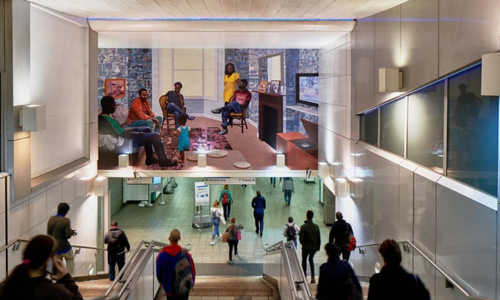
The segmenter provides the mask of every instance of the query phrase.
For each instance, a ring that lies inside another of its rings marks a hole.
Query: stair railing
[[[412,242],[408,240],[396,242],[403,245],[403,251],[410,252],[409,247],[413,248],[417,252],[435,269],[446,279],[446,288],[452,288],[456,287],[461,293],[469,299],[476,300],[497,300],[494,298],[488,298],[477,296],[481,293],[469,286],[468,287],[469,290],[472,290],[472,293],[468,292],[466,288],[465,288],[454,279],[445,271],[440,267]],[[375,243],[373,244],[369,244],[361,245],[357,246],[359,254],[365,254],[365,248],[372,248],[380,246],[380,243]],[[375,252],[378,253],[378,251]]]

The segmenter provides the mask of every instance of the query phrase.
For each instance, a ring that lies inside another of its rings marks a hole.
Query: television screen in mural
[[[318,106],[319,98],[319,80],[318,73],[296,73],[296,92],[297,102],[300,103],[313,106]]]

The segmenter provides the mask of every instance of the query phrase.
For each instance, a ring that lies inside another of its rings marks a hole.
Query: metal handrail
[[[302,299],[298,297],[298,294],[296,284],[293,279],[291,273],[292,267],[291,269],[290,259],[286,250],[289,247],[295,248],[294,247],[293,241],[284,242],[280,241],[270,246],[266,243],[264,246],[265,256],[270,255],[281,253],[285,257],[286,269],[290,271],[285,272],[291,291],[294,296],[294,299],[303,300],[312,300],[313,298],[310,291],[309,287],[306,282],[307,282],[306,277],[301,267],[300,269],[301,276],[305,279],[304,284],[307,293],[310,299]],[[296,255],[298,265],[301,266]]]
[[[411,241],[407,240],[402,243],[405,243],[409,245],[415,250],[426,260],[454,286],[456,286],[466,297],[470,299],[481,300],[496,300],[493,298],[489,298],[474,296],[470,295],[464,288],[453,279],[443,270],[438,266],[426,255],[417,247],[411,242]]]
[[[0,249],[0,253],[6,250],[14,245],[18,243],[25,242],[29,242],[28,240],[22,239],[17,239],[4,246],[1,248]]]
[[[429,258],[426,254],[410,241],[408,239],[403,241],[398,241],[397,244],[401,243],[406,244],[412,247],[416,251],[429,263],[440,273],[445,277],[447,281],[451,283],[452,285],[457,287],[460,292],[470,299],[477,300],[497,300],[494,298],[489,298],[474,296],[471,295],[459,284],[449,275]],[[357,246],[360,252],[361,253],[365,253],[360,248],[365,248],[379,246],[381,243],[377,243],[373,244],[369,244]]]

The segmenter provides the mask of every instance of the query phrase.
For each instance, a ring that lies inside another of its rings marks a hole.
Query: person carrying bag
[[[233,216],[233,218],[231,218],[231,223],[226,230],[227,236],[228,234],[229,255],[229,259],[228,263],[233,264],[232,256],[233,252],[233,247],[234,249],[234,255],[238,257],[238,243],[240,239],[241,241],[241,232],[240,230],[244,228],[241,224],[235,225],[236,220]]]

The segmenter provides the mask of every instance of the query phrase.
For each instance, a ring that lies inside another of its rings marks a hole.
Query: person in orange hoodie
[[[156,265],[156,275],[158,280],[161,284],[166,294],[167,300],[187,300],[189,297],[189,292],[194,284],[196,274],[195,265],[189,252],[178,245],[178,241],[181,239],[179,230],[174,228],[171,232],[169,237],[170,245],[163,248],[157,256]]]
[[[157,116],[152,112],[151,107],[148,101],[148,93],[146,89],[142,88],[139,91],[139,97],[133,101],[129,110],[128,119],[127,124],[131,127],[141,127],[145,126],[150,128],[152,133],[154,131],[159,133],[161,128],[160,124],[161,124],[163,119],[161,116]]]

